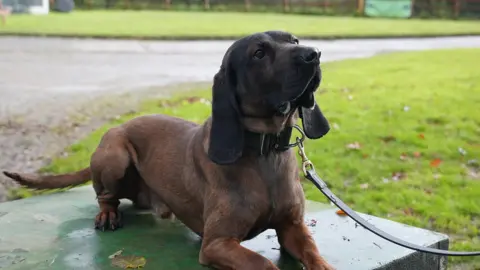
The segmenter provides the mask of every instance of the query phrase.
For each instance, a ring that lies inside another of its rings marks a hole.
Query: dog
[[[226,51],[219,70],[214,77],[212,89],[212,115],[201,125],[171,116],[163,115],[147,115],[138,117],[109,130],[103,136],[92,156],[89,167],[69,174],[41,176],[4,171],[5,175],[25,186],[37,189],[51,189],[79,185],[91,179],[99,205],[99,213],[95,218],[95,227],[102,230],[115,230],[122,226],[119,199],[130,199],[136,207],[153,209],[163,218],[174,216],[202,238],[199,260],[200,264],[218,269],[261,270],[279,268],[266,258],[242,246],[241,242],[253,238],[267,229],[275,229],[280,246],[310,270],[327,270],[334,269],[320,255],[315,243],[304,222],[304,193],[301,186],[295,153],[290,142],[292,130],[298,119],[302,121],[303,129],[308,139],[319,139],[331,129],[313,96],[321,81],[320,50],[302,45],[294,35],[281,31],[266,31],[252,34],[237,40]]]

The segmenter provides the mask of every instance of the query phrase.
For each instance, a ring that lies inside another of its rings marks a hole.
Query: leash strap
[[[389,234],[384,231],[377,228],[359,215],[335,195],[333,193],[328,187],[326,183],[318,176],[313,165],[306,156],[303,146],[303,140],[297,137],[297,145],[299,149],[299,153],[302,158],[302,167],[305,177],[309,180],[332,202],[339,208],[344,211],[347,215],[367,230],[388,241],[403,247],[421,252],[446,256],[480,256],[480,251],[470,252],[456,251],[452,251],[426,247],[410,243]]]

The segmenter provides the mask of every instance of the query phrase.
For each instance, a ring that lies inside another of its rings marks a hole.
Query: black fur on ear
[[[318,139],[324,136],[329,132],[330,128],[328,121],[325,117],[316,103],[314,99],[314,93],[310,93],[311,97],[308,99],[313,101],[313,107],[307,108],[303,107],[303,106],[299,108],[299,115],[302,120],[303,128],[306,136],[310,139]]]
[[[212,90],[212,124],[210,134],[210,140],[208,152],[208,157],[215,163],[221,165],[233,164],[242,154],[244,143],[244,129],[240,120],[240,115],[239,106],[236,98],[234,77],[231,70],[223,64],[219,72],[215,75]]]

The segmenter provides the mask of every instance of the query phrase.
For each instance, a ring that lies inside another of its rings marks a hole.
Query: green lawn
[[[21,15],[8,17],[7,26],[0,26],[0,34],[26,34],[51,35],[101,37],[145,38],[234,38],[254,32],[274,29],[290,31],[301,37],[321,38],[344,37],[419,36],[480,34],[480,21],[424,20],[413,19],[409,20],[395,19],[376,19],[345,17],[330,17],[299,15],[289,15],[266,13],[193,12],[169,11],[76,11],[70,14],[62,14],[54,13],[44,16],[35,16]]]
[[[376,56],[369,59],[352,60],[323,64],[324,80],[319,90],[317,99],[332,126],[331,132],[321,140],[306,142],[307,153],[319,172],[337,195],[358,211],[417,226],[447,233],[451,236],[453,250],[480,250],[480,113],[480,70],[478,66],[479,49],[464,49],[401,53]],[[133,115],[127,115],[99,130],[70,148],[68,158],[56,159],[45,171],[58,173],[78,169],[88,164],[90,155],[96,146],[102,133],[109,127],[141,114],[161,113],[183,117],[201,123],[210,113],[210,106],[197,97],[210,99],[210,90],[202,89],[171,100],[151,101],[145,104],[141,113]],[[310,184],[305,182],[305,189],[308,199],[326,202],[326,198]],[[480,260],[467,261],[480,267]]]

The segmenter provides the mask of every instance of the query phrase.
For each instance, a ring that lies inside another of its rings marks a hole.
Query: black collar
[[[267,155],[273,151],[280,152],[288,150],[291,146],[290,144],[290,140],[292,132],[292,127],[287,127],[278,134],[273,134],[257,133],[249,131],[245,131],[245,147],[249,149],[254,151],[257,155]]]

